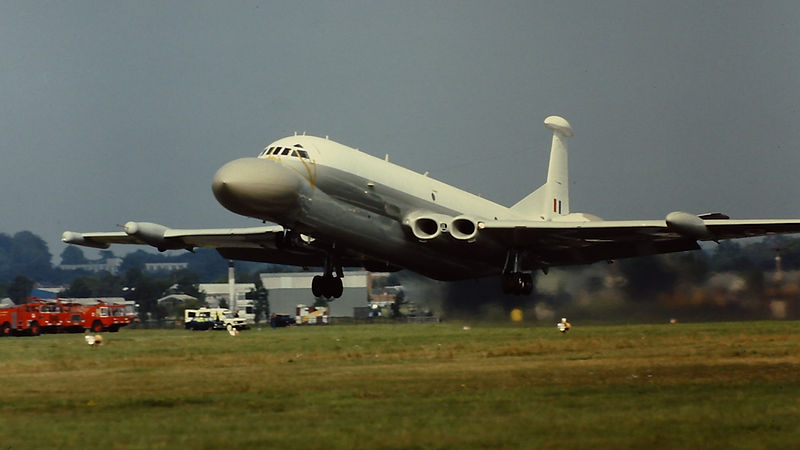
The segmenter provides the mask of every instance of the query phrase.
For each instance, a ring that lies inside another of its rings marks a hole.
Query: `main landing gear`
[[[335,277],[331,274],[320,276],[314,276],[312,282],[312,294],[316,297],[336,298],[340,298],[343,292],[343,283],[341,277]]]
[[[312,280],[312,293],[315,297],[336,298],[341,298],[343,291],[343,270],[341,265],[329,256],[325,262],[325,270],[323,276],[314,276]],[[333,275],[334,267],[337,277]]]
[[[506,273],[502,275],[502,288],[504,293],[515,295],[531,295],[533,288],[533,278],[530,273],[518,272],[513,272],[511,273]]]
[[[522,272],[520,266],[520,255],[518,251],[509,251],[506,261],[502,276],[502,289],[505,294],[518,295],[531,295],[533,288],[533,277],[530,273]]]

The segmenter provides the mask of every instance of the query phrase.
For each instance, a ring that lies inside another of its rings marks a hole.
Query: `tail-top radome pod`
[[[545,119],[544,124],[546,128],[553,130],[553,134],[547,180],[545,184],[513,206],[512,208],[515,212],[535,220],[551,220],[560,216],[565,216],[569,214],[568,154],[566,139],[573,136],[572,128],[566,119],[558,116],[550,116]]]

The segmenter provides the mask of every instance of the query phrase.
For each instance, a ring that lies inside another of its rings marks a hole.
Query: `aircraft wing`
[[[108,248],[110,244],[125,244],[163,246],[164,249],[172,249],[202,247],[209,247],[213,248],[225,246],[252,248],[257,248],[268,242],[275,242],[276,235],[283,234],[283,226],[270,226],[246,228],[202,229],[172,229],[155,224],[135,223],[129,222],[126,226],[129,231],[77,233],[68,231],[63,234],[62,241],[66,243],[98,248]],[[136,225],[135,231],[131,228]]]
[[[311,239],[304,240],[299,236],[288,237],[283,227],[279,225],[241,228],[189,229],[173,229],[157,224],[141,222],[129,222],[125,224],[125,231],[113,232],[98,232],[80,233],[68,231],[63,234],[62,239],[65,243],[97,248],[107,248],[112,244],[150,245],[162,251],[178,249],[192,250],[198,247],[216,249],[224,258],[303,266],[320,266],[324,264],[325,253],[314,246]]]
[[[780,220],[731,220],[720,214],[700,216],[679,212],[668,215],[666,220],[569,222],[565,221],[487,221],[480,224],[480,235],[486,235],[510,248],[529,250],[541,260],[536,263],[543,265],[560,265],[583,264],[599,261],[699,249],[698,241],[707,241],[788,233],[800,233],[800,219]],[[701,217],[714,217],[714,219],[705,219]]]

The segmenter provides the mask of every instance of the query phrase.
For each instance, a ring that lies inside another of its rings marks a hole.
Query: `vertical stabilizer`
[[[547,180],[545,184],[513,206],[512,210],[532,219],[551,220],[560,216],[565,216],[569,214],[568,152],[566,139],[574,135],[570,125],[564,118],[557,116],[550,116],[545,119],[544,124],[546,128],[553,130],[553,134],[550,159]]]

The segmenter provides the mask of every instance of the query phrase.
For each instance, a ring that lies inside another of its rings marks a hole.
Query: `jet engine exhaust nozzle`
[[[421,241],[429,241],[438,238],[443,232],[447,232],[450,221],[449,217],[440,214],[425,212],[415,212],[407,216],[403,223],[408,226],[412,234]]]
[[[456,218],[451,222],[450,233],[453,238],[464,241],[474,241],[478,233],[478,228],[477,221],[471,218],[465,216],[461,216]]]

